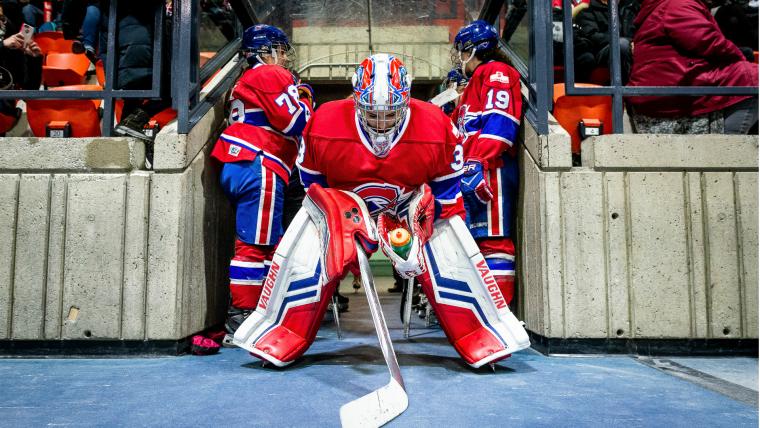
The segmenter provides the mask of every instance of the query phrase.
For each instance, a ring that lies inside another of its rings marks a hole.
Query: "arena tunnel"
[[[544,2],[473,0],[252,2],[237,0],[227,2],[175,1],[170,19],[159,6],[151,26],[164,32],[151,40],[154,52],[150,84],[140,89],[115,87],[119,64],[112,55],[93,68],[78,83],[100,85],[52,90],[23,89],[0,91],[0,99],[18,101],[20,118],[11,117],[5,137],[0,140],[0,242],[7,243],[0,250],[0,353],[9,355],[176,354],[186,351],[193,334],[223,323],[228,299],[228,265],[233,246],[233,212],[218,184],[219,167],[209,155],[227,121],[227,95],[247,64],[238,54],[242,29],[257,22],[279,26],[288,34],[298,55],[293,70],[315,89],[317,105],[350,96],[350,79],[357,64],[370,53],[391,53],[402,59],[413,75],[413,97],[423,100],[433,98],[451,67],[450,48],[457,29],[478,17],[492,23],[503,37],[501,46],[523,78],[524,115],[517,150],[521,167],[519,209],[516,225],[518,293],[514,310],[531,334],[534,347],[542,352],[683,353],[757,352],[757,140],[756,136],[640,134],[631,125],[617,66],[602,72],[597,82],[574,82],[569,59],[552,55],[551,23],[539,11]],[[163,119],[153,117],[153,142],[113,134],[127,99],[170,97]],[[47,118],[34,112],[41,102],[65,104],[95,98],[92,115]],[[111,1],[107,35],[115,45],[120,1]],[[93,135],[78,136],[79,120],[97,121]],[[382,257],[372,257],[373,268],[388,275],[390,266]],[[599,129],[581,134],[580,122]],[[726,93],[737,88],[701,88]]]

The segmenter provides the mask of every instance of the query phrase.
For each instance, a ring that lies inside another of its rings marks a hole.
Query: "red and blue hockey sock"
[[[274,251],[274,246],[261,246],[251,245],[237,239],[235,243],[235,254],[231,261],[229,270],[231,302],[232,306],[237,309],[248,310],[255,309],[262,291],[263,282],[268,272]]]
[[[499,238],[495,239],[487,239],[477,242],[489,268],[503,296],[508,304],[510,304],[515,294],[515,252],[514,245],[511,239],[507,238]]]

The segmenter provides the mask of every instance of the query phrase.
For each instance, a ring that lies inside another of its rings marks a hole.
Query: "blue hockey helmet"
[[[274,59],[276,63],[284,66],[295,61],[295,52],[289,42],[287,35],[281,30],[274,26],[263,24],[258,24],[245,30],[242,41],[242,49],[250,65],[258,63],[264,63],[261,55],[271,55]]]
[[[496,30],[493,26],[482,20],[477,20],[461,28],[455,37],[453,46],[451,52],[451,60],[455,67],[459,67],[461,70],[466,71],[465,65],[475,56],[476,52],[488,52],[498,47],[499,36]],[[464,51],[470,54],[466,61],[462,58]]]
[[[497,47],[498,43],[498,34],[495,28],[483,20],[477,20],[461,28],[455,37],[454,42],[454,48],[460,52],[469,51],[473,49],[482,52],[491,50]]]

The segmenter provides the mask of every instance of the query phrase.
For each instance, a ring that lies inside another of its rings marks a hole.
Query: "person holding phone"
[[[2,41],[0,45],[0,65],[10,72],[15,83],[13,88],[22,89],[39,89],[42,78],[42,53],[40,48],[30,37],[25,37],[20,26],[16,25],[3,14],[3,8],[0,7],[0,30]]]
[[[27,40],[21,32],[21,27],[6,16],[4,7],[0,6],[0,46],[0,67],[7,71],[4,75],[8,74],[11,85],[6,89],[39,89],[42,79],[42,52],[38,45],[31,39]],[[16,100],[1,100],[0,105],[0,114],[11,116],[20,117],[20,112],[16,107]]]

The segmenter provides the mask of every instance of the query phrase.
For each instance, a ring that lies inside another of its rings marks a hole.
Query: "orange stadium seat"
[[[18,121],[18,117],[14,115],[11,115],[0,113],[0,136],[4,135],[14,127]]]
[[[166,108],[158,113],[152,117],[152,120],[155,120],[160,127],[162,128],[177,117],[177,111],[171,108]]]
[[[580,154],[581,150],[581,134],[580,129],[581,123],[584,119],[593,120],[597,120],[601,122],[601,134],[609,133],[612,129],[612,98],[609,96],[566,96],[564,84],[554,84],[554,107],[553,114],[561,126],[570,134],[572,142],[572,154]],[[576,87],[595,87],[599,85],[576,83]]]
[[[48,135],[48,129],[53,122],[57,122],[54,127],[63,127],[66,123],[70,132],[70,137],[95,137],[101,135],[99,108],[102,100],[75,99],[77,100],[27,100],[27,118],[33,134],[38,137],[44,137]],[[51,90],[102,90],[99,85],[74,85],[54,88]]]
[[[43,82],[45,86],[51,87],[56,86],[79,85],[83,83],[91,62],[84,54],[62,53],[51,53],[46,58],[43,68]]]
[[[760,57],[759,59],[760,53],[758,51],[754,51],[753,50],[754,58],[753,62],[757,64],[758,64]]]
[[[33,39],[39,46],[44,56],[50,53],[72,53],[72,48],[73,40],[65,40],[63,37],[63,33],[59,32],[44,32],[33,35]]]
[[[177,117],[177,111],[169,107],[159,112],[150,118],[154,121],[162,128]],[[122,116],[122,112],[124,103],[122,99],[117,99],[114,106],[114,110],[115,118],[117,123],[121,120]]]

